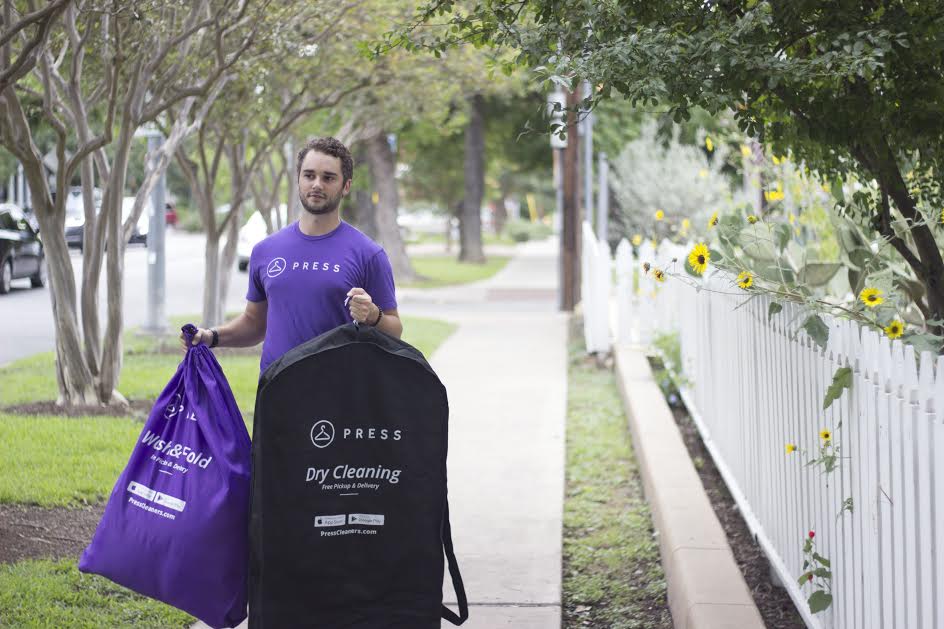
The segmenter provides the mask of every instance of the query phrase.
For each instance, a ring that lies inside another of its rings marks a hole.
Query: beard
[[[309,213],[315,215],[322,215],[331,213],[337,210],[340,204],[343,195],[340,193],[335,197],[326,197],[320,200],[311,199],[300,193],[299,196],[302,207]]]

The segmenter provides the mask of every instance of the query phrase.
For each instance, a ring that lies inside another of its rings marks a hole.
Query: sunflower
[[[691,222],[688,218],[684,218],[681,223],[681,229],[687,231],[691,226]]]
[[[655,213],[655,220],[658,221],[662,221],[664,218],[664,212],[662,209],[658,209]]]
[[[700,275],[704,273],[710,260],[710,252],[705,243],[697,243],[689,254],[688,259],[689,264],[696,273]]]
[[[747,289],[751,287],[753,283],[753,277],[750,272],[744,271],[739,274],[737,278],[737,282],[739,286],[743,289]]]
[[[891,339],[895,339],[901,337],[903,333],[904,329],[904,324],[899,320],[895,318],[889,325],[884,328],[886,335]]]
[[[743,157],[749,157],[752,155],[752,151],[750,147],[746,145],[742,144],[741,146],[740,144],[740,150]]]
[[[758,220],[757,216],[753,215],[748,215],[747,220],[751,225],[755,224],[759,221]]]
[[[824,445],[828,445],[831,440],[832,435],[830,429],[824,429],[820,431],[819,435]]]
[[[718,213],[714,212],[711,217],[709,221],[709,228],[711,228],[717,226],[718,222],[719,222]]]
[[[665,276],[664,272],[660,269],[657,268],[653,270],[653,272],[654,278],[660,283],[665,281]]]
[[[713,142],[712,142],[711,138],[706,136],[705,140],[705,144],[706,148],[709,152],[712,152],[714,148]]]
[[[636,234],[632,236],[632,244],[635,246],[640,246],[642,243],[642,237],[640,234]]]
[[[875,288],[867,287],[860,292],[859,299],[868,307],[873,308],[883,303],[884,299],[882,296],[882,291]]]
[[[785,448],[787,455],[791,454],[797,450],[797,446],[795,444],[791,443],[786,443]]]

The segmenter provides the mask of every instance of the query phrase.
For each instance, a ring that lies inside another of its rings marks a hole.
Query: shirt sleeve
[[[383,310],[391,310],[397,308],[394,279],[391,265],[385,252],[382,248],[371,258],[366,267],[366,280],[363,288],[369,294],[376,305]]]
[[[265,301],[267,297],[264,286],[261,280],[260,268],[258,263],[260,257],[255,247],[251,253],[250,257],[248,287],[246,298],[248,301],[255,302]]]

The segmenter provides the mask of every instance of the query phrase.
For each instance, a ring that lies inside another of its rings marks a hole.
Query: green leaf
[[[828,339],[829,333],[829,329],[818,315],[812,315],[805,320],[802,327],[813,340],[821,349],[825,349]]]
[[[813,551],[812,557],[822,565],[828,568],[831,566],[830,561],[817,553]]]
[[[771,302],[768,309],[768,321],[770,321],[773,315],[780,313],[783,309],[782,305],[777,302]]]
[[[747,233],[748,230],[744,230],[740,233],[739,237],[742,248],[746,255],[756,260],[763,260],[771,263],[777,259],[777,255],[770,243],[758,238],[752,234]]]
[[[777,241],[778,248],[781,252],[784,250],[791,238],[791,228],[788,224],[778,223],[774,228],[774,235]]]
[[[832,195],[838,203],[844,203],[845,201],[842,180],[838,178],[833,180],[831,187],[831,191]]]
[[[822,590],[817,590],[808,598],[808,602],[811,612],[815,614],[828,609],[832,603],[832,595]]]
[[[816,287],[825,286],[842,267],[842,265],[838,263],[807,263],[800,271],[798,275],[798,282]]]
[[[814,570],[813,573],[815,576],[824,579],[831,579],[831,571],[823,567]]]
[[[684,261],[684,267],[686,272],[693,277],[700,278],[703,276],[696,272],[690,264],[687,258]]]
[[[810,572],[804,572],[797,580],[798,585],[802,587],[804,585],[809,581]]]
[[[834,373],[831,385],[828,388],[824,399],[823,408],[825,410],[836,400],[841,396],[843,389],[851,389],[853,378],[852,369],[848,367],[841,367]]]

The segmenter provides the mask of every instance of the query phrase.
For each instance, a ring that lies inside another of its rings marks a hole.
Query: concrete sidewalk
[[[429,358],[448,390],[450,406],[449,473],[449,497],[454,544],[470,606],[470,618],[462,627],[472,629],[558,629],[561,624],[561,559],[567,377],[567,316],[557,311],[557,241],[519,244],[514,257],[502,271],[489,280],[468,285],[429,290],[405,289],[397,292],[401,313],[445,319],[458,324],[458,330]],[[448,572],[444,580],[444,601],[457,611]]]
[[[557,263],[556,241],[520,245],[516,257],[493,279],[470,286],[418,293],[404,292],[400,311],[449,319],[459,324],[459,328],[432,357],[431,363],[448,389],[450,400],[450,445],[448,469],[453,536],[470,604],[470,619],[463,627],[482,629],[513,627],[521,629],[548,629],[561,627],[561,553],[567,376],[566,316],[556,310]],[[446,601],[454,600],[447,584]]]

